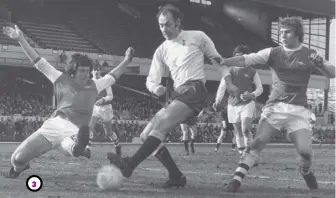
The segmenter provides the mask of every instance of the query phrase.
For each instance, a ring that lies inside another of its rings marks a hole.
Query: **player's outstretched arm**
[[[253,53],[241,56],[237,56],[229,58],[223,59],[223,62],[222,60],[221,65],[229,67],[235,66],[233,67],[246,67],[251,65],[262,64],[267,64],[270,54],[272,48],[267,48],[260,51],[256,53]]]
[[[31,61],[33,62],[39,58],[39,54],[36,52],[34,48],[33,49],[25,38],[22,31],[19,29],[17,25],[14,25],[14,27],[10,27],[10,26],[3,27],[3,33],[7,36],[14,40],[15,40],[19,43],[26,54]]]
[[[13,28],[9,26],[3,27],[3,32],[4,34],[12,39],[17,41],[21,46],[28,58],[34,63],[36,68],[40,71],[53,83],[54,83],[59,76],[63,73],[59,71],[51,65],[44,59],[40,57],[33,47],[31,47],[27,40],[25,38],[22,32],[18,27],[16,24]]]
[[[99,93],[103,90],[109,87],[114,84],[119,77],[124,73],[127,67],[132,61],[134,56],[135,50],[131,47],[129,47],[126,51],[124,60],[117,66],[109,72],[103,77],[96,80],[95,81],[98,92]]]

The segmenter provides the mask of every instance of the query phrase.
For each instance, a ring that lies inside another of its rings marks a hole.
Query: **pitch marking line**
[[[275,180],[288,181],[293,181],[304,182],[304,180],[295,179],[285,178],[272,178],[273,179]],[[271,179],[271,178],[271,177],[267,176],[252,175],[248,175],[246,176],[251,178],[266,179]],[[227,176],[231,176],[234,174],[231,174],[223,172],[216,172],[212,174],[216,175]],[[161,172],[163,171],[163,169],[151,168],[144,168],[145,170]],[[325,184],[335,184],[335,182],[331,181],[318,181],[318,183]],[[185,173],[192,174],[200,174],[203,172],[191,171],[185,171]]]

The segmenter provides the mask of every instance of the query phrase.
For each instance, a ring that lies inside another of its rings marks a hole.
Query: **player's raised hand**
[[[24,38],[23,35],[22,31],[19,29],[17,25],[14,25],[14,27],[8,26],[3,27],[3,34],[9,37],[14,40],[18,41],[23,38]]]
[[[321,68],[323,67],[323,58],[316,53],[317,52],[311,52],[309,58],[312,63],[313,61],[313,63],[316,67]]]
[[[132,60],[134,56],[135,52],[134,48],[130,47],[126,50],[125,55],[125,59],[129,61],[133,61]]]

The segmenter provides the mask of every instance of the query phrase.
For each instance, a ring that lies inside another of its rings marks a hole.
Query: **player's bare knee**
[[[298,148],[298,152],[300,156],[306,160],[310,160],[309,161],[311,160],[312,152],[310,148]]]
[[[143,131],[140,135],[140,139],[143,143],[148,137],[148,133],[144,131],[144,133]]]
[[[26,159],[25,161],[26,156],[23,156],[25,155],[21,152],[18,152],[14,153],[11,157],[11,163],[13,164],[17,164],[15,165],[19,164],[23,164],[26,163]]]
[[[167,133],[169,132],[169,128],[173,128],[171,127],[170,126],[170,119],[171,119],[169,115],[165,113],[164,113],[162,114],[161,114],[157,116],[156,116],[155,120],[152,124],[152,128],[150,133],[152,133],[152,131],[159,131],[164,133],[167,132]]]

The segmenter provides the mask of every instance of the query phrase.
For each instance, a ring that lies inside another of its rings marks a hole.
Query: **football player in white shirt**
[[[160,7],[157,17],[160,29],[165,39],[165,40],[155,51],[146,84],[149,91],[159,96],[166,94],[166,87],[161,85],[161,78],[165,68],[168,68],[174,82],[174,92],[171,99],[172,102],[165,107],[159,110],[143,131],[140,136],[143,142],[141,146],[132,157],[121,158],[111,152],[108,156],[110,162],[118,166],[125,177],[130,177],[137,166],[150,155],[153,154],[165,167],[169,173],[169,178],[163,187],[184,187],[186,184],[186,178],[175,163],[166,147],[162,143],[168,133],[173,130],[180,124],[197,115],[203,108],[207,95],[207,91],[205,87],[204,56],[208,57],[214,65],[218,68],[222,58],[217,51],[211,39],[203,31],[185,31],[181,29],[181,24],[183,16],[177,7],[168,4],[164,6]],[[229,76],[228,69],[224,67],[221,69],[223,77]],[[232,84],[230,76],[228,79],[230,90]],[[231,91],[236,91],[234,86]]]

